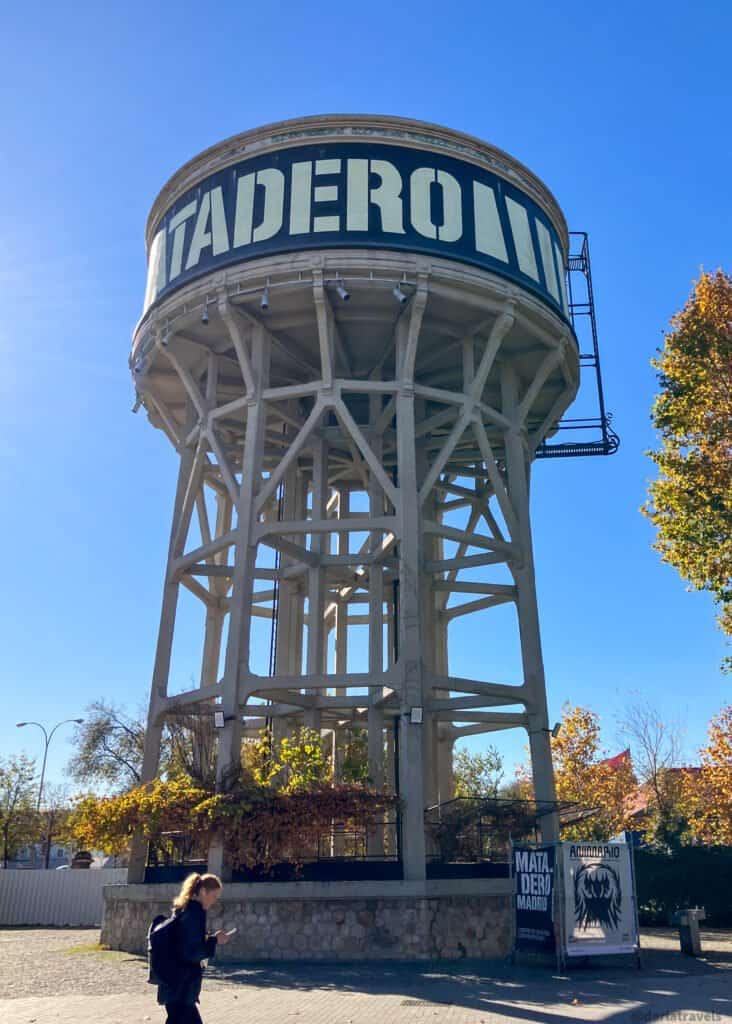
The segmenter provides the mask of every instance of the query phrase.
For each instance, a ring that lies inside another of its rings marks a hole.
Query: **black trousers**
[[[165,1008],[167,1012],[166,1024],[203,1024],[196,1005],[174,1004],[165,1004]]]

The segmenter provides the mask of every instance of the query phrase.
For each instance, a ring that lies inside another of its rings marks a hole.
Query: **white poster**
[[[637,921],[630,848],[626,843],[566,842],[561,844],[564,889],[565,945],[567,955],[582,955],[624,953],[634,953],[638,947]]]

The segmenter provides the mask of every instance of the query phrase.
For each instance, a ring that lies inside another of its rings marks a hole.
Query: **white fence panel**
[[[126,882],[128,872],[124,869],[21,870],[0,870],[0,926],[34,925],[39,926],[96,926],[102,924],[102,889],[104,885]]]

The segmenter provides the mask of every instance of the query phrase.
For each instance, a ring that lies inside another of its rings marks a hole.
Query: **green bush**
[[[670,924],[675,911],[682,908],[697,906],[706,908],[706,925],[732,926],[732,847],[702,847],[688,846],[670,854],[641,849],[635,851],[636,879],[640,924]]]

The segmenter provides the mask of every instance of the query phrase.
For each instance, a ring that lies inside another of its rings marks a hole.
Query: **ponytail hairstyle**
[[[185,910],[191,900],[197,897],[201,890],[208,891],[222,888],[221,880],[215,874],[204,874],[192,873],[185,879],[179,892],[172,905],[174,910]]]

